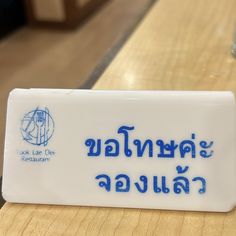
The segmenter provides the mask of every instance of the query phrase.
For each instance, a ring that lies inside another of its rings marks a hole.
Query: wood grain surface
[[[1,216],[0,220],[0,229],[1,235],[56,235],[89,235],[115,235],[119,236],[128,235],[156,235],[160,236],[171,235],[184,235],[188,236],[203,235],[211,236],[222,235],[236,235],[236,212],[224,213],[211,213],[171,211],[148,210],[109,208],[83,207],[56,206],[38,205],[14,204],[7,203],[0,212]]]
[[[231,90],[236,92],[236,61],[231,55],[231,46],[233,37],[234,27],[236,27],[236,0],[177,0],[162,0],[156,4],[150,13],[130,39],[96,85],[95,89],[127,89],[182,90]]]
[[[94,87],[94,89],[152,89],[185,90],[231,90],[236,92],[236,61],[231,57],[230,50],[234,24],[236,20],[236,0],[163,0],[155,4],[148,15]],[[161,235],[195,235],[205,235],[209,236],[222,235],[236,235],[236,210],[226,213],[212,213],[129,209],[120,209],[85,207],[51,206],[41,205],[11,204],[7,202],[0,212],[0,228],[2,235]]]

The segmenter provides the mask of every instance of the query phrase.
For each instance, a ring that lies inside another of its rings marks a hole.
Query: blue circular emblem
[[[25,114],[25,115],[21,122],[21,132],[24,140],[31,144],[39,146],[45,146],[49,143],[48,142],[52,136],[54,131],[54,121],[47,108],[43,109],[41,109],[37,108]]]

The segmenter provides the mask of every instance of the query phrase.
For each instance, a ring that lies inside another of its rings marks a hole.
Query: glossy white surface
[[[212,211],[228,211],[234,207],[236,193],[235,112],[235,102],[233,94],[229,92],[195,92],[157,91],[114,91],[78,90],[16,89],[11,92],[8,103],[7,124],[4,162],[3,185],[3,197],[10,202],[62,204],[77,205],[124,207],[191,210]],[[178,145],[173,158],[161,158],[156,140],[162,140],[166,143],[174,142]],[[85,145],[87,139],[101,139],[102,147],[100,155],[95,157],[88,156],[89,147]],[[153,145],[151,158],[146,148],[142,156],[137,157],[137,147],[133,140],[151,140]],[[108,157],[105,152],[106,142],[109,138],[119,142],[119,156]],[[188,152],[185,157],[181,157],[180,145],[183,140],[195,141],[195,158]],[[134,127],[129,132],[129,148],[132,152],[131,157],[125,154],[124,133],[118,131],[121,126]],[[116,191],[125,187],[116,185],[120,179],[114,179],[120,174],[124,174],[130,177],[130,189],[126,192]],[[164,175],[169,192],[154,192],[153,181],[156,175],[159,182]],[[100,187],[96,175],[105,174],[111,178],[111,188]],[[189,181],[189,193],[184,193],[184,186],[174,185],[177,181],[172,180],[179,176],[186,177]],[[201,186],[200,181],[191,181],[196,176],[203,177],[206,181],[205,193],[198,193]],[[200,148],[199,143],[204,140],[208,143],[213,142],[212,146],[207,149]],[[212,153],[211,157],[203,158],[199,153],[203,150]],[[177,174],[177,166],[181,166],[186,172],[182,174]],[[146,192],[142,193],[138,190],[138,186]],[[143,184],[147,178],[147,189]],[[196,135],[195,140],[191,139],[192,134]]]

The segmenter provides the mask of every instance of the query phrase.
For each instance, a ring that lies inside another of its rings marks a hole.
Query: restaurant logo
[[[37,108],[25,114],[21,122],[21,133],[24,140],[29,143],[34,145],[41,146],[46,146],[51,138],[54,132],[54,122],[52,117],[48,109],[49,108],[40,109],[38,106]]]

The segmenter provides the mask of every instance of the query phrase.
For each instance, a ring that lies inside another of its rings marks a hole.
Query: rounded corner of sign
[[[236,204],[231,205],[228,209],[227,212],[230,212],[234,210],[236,206]]]
[[[5,202],[12,203],[17,203],[18,201],[15,194],[11,194],[8,192],[3,190],[2,193],[2,198],[3,198]]]
[[[10,101],[14,98],[17,93],[17,91],[20,89],[15,88],[11,90],[8,95],[8,105]]]
[[[2,191],[2,198],[7,202],[11,202],[11,200],[9,199],[11,199],[8,193],[4,191]]]
[[[6,183],[5,183],[3,178],[2,187],[2,192],[1,190],[2,198],[7,202],[14,202],[14,197],[11,197],[15,195],[11,193],[10,193],[8,189],[6,187]]]
[[[229,94],[232,98],[234,102],[235,104],[236,102],[235,97],[235,93],[232,91],[228,91]]]
[[[235,208],[236,205],[234,204],[232,204],[230,205],[226,207],[224,207],[226,208],[221,211],[227,213],[229,212],[232,212]]]
[[[21,90],[17,88],[12,88],[14,89],[10,90],[9,94],[9,98],[15,94],[18,90]]]
[[[231,96],[235,97],[235,93],[232,91],[228,91],[231,95]]]

